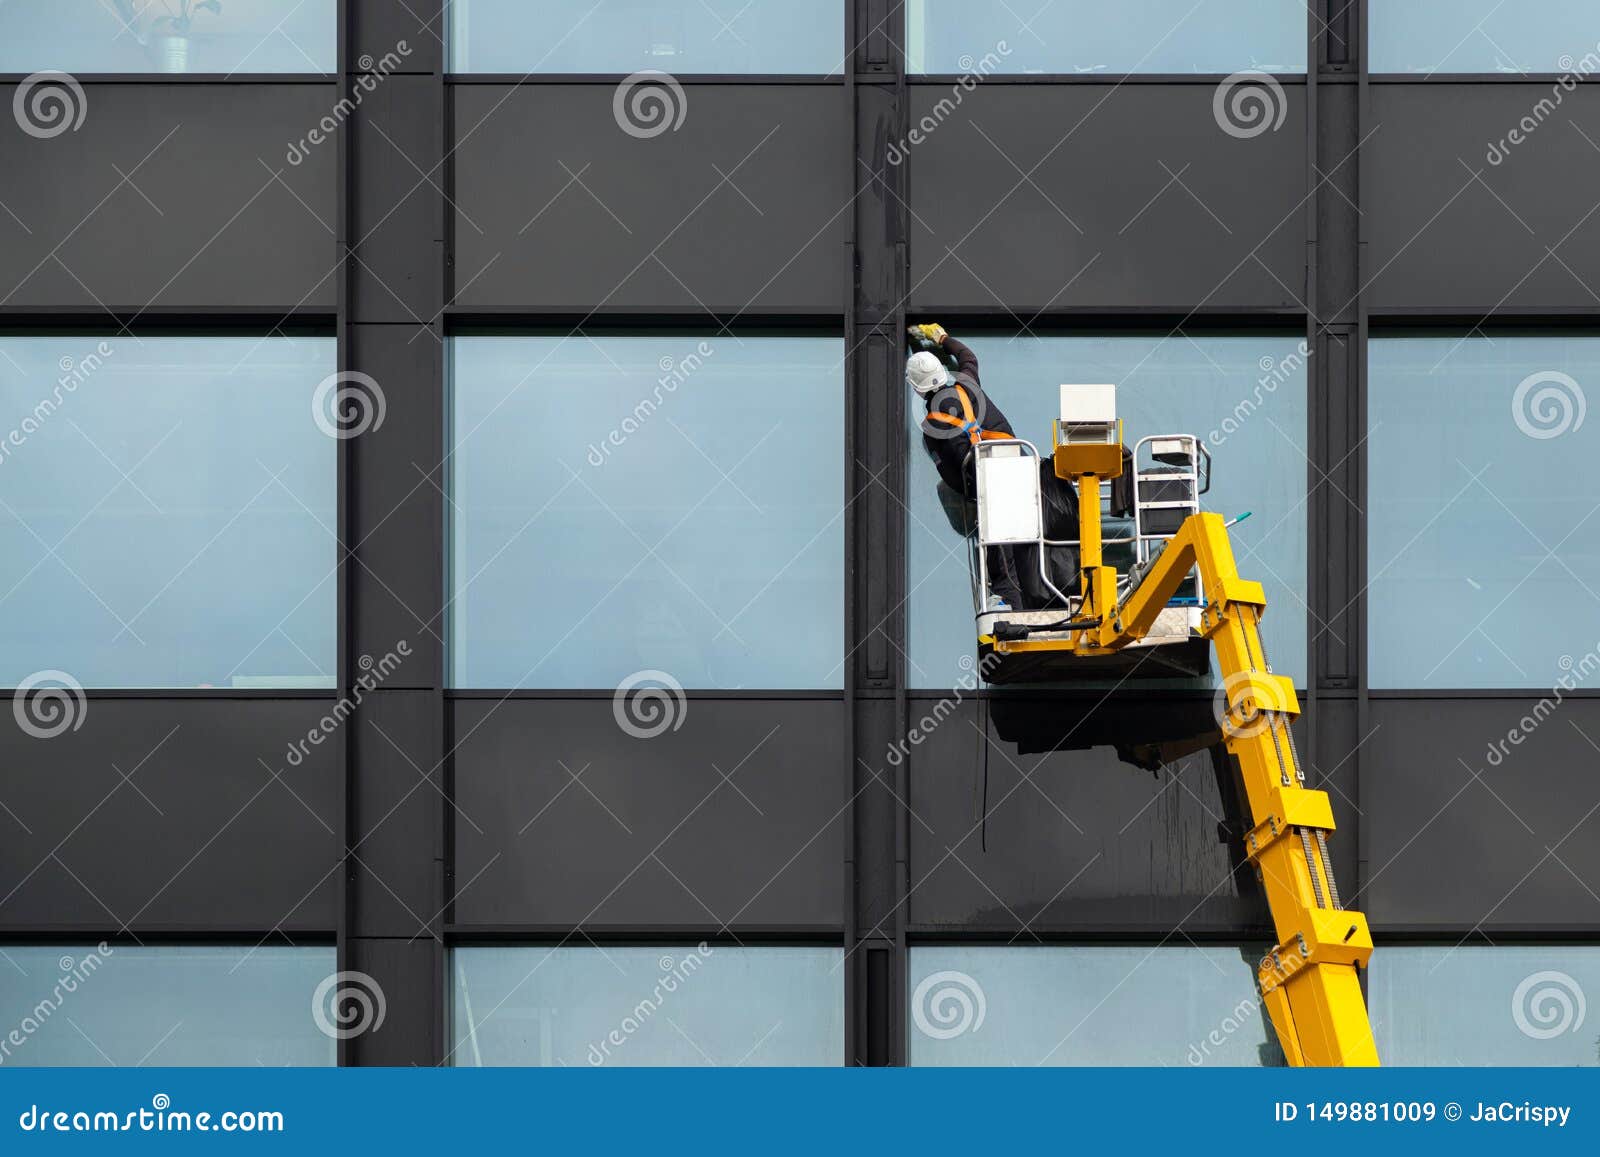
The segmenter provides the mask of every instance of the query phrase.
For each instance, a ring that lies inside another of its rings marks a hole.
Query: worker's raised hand
[[[919,338],[936,345],[941,345],[948,335],[946,330],[940,325],[935,323],[908,326],[909,333],[915,338]]]

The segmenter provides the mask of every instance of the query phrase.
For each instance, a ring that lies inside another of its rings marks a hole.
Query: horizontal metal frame
[[[610,700],[617,694],[617,688],[535,688],[515,689],[447,688],[442,693],[446,701],[503,700]],[[682,689],[685,699],[704,701],[761,701],[772,700],[787,701],[842,700],[846,693],[841,689]]]
[[[484,85],[510,87],[549,85],[583,85],[616,86],[635,74],[613,73],[464,73],[446,72],[443,77],[447,85]],[[810,74],[671,73],[672,78],[682,86],[704,85],[791,86],[802,85],[839,86],[849,82],[847,73]]]
[[[116,945],[214,945],[235,944],[242,947],[263,944],[271,940],[286,941],[295,946],[332,947],[335,941],[335,930],[330,926],[306,925],[264,929],[252,926],[166,924],[118,930],[113,926],[29,924],[0,928],[0,945],[11,946],[33,945],[48,946],[105,942]]]
[[[278,85],[335,85],[338,80],[338,73],[159,73],[132,72],[128,73],[67,73],[80,85],[106,85],[113,84],[154,86],[208,84],[223,84],[238,86],[257,84]],[[37,74],[5,73],[0,75],[0,84],[18,84]]]
[[[752,307],[719,312],[691,311],[640,312],[636,307],[538,309],[511,306],[495,308],[449,306],[443,313],[446,336],[470,335],[474,330],[540,336],[571,333],[577,336],[591,332],[662,334],[724,328],[739,336],[759,336],[762,330],[802,329],[842,337],[845,328],[842,309],[806,311]]]
[[[31,332],[42,329],[81,332],[101,332],[109,326],[138,335],[148,332],[167,333],[192,329],[209,333],[231,330],[244,337],[260,337],[289,331],[306,331],[319,336],[335,336],[335,313],[325,310],[309,310],[293,306],[243,310],[231,307],[146,307],[112,306],[91,310],[80,307],[16,306],[0,306],[0,333],[15,331]]]
[[[744,942],[762,946],[842,946],[843,926],[809,925],[703,925],[585,924],[574,926],[548,925],[497,925],[445,924],[444,935],[451,948],[505,946],[553,947],[575,942],[572,946],[581,947],[591,941],[617,946],[709,943],[735,946]]]
[[[1000,85],[1075,85],[1104,86],[1117,88],[1133,85],[1192,86],[1213,88],[1235,74],[1213,73],[1063,73],[1043,74],[995,72],[976,78],[985,87]],[[907,73],[908,86],[948,86],[977,77],[975,73]],[[1266,73],[1283,86],[1304,86],[1307,82],[1307,73]]]

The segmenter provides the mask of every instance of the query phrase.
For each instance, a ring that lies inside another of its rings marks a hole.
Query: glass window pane
[[[73,336],[0,337],[0,677],[10,687],[41,671],[65,672],[85,687],[333,687],[335,656],[335,508],[337,443],[320,430],[312,409],[317,387],[336,368],[332,338]]]
[[[1559,73],[1577,70],[1587,75],[1600,69],[1600,11],[1592,0],[1544,0],[1531,4],[1509,4],[1501,0],[1370,0],[1369,18],[1370,70],[1375,73]]]
[[[1369,981],[1370,1013],[1381,1059],[1386,1066],[1593,1066],[1600,1063],[1600,1046],[1587,1003],[1600,993],[1600,946],[1468,946],[1380,947],[1372,956]]]
[[[450,9],[451,71],[480,73],[609,74],[651,69],[678,74],[838,74],[843,68],[846,11],[842,0],[584,0],[455,0]]]
[[[1600,595],[1600,525],[1594,464],[1600,452],[1600,423],[1584,421],[1586,388],[1600,381],[1600,337],[1500,335],[1474,337],[1374,337],[1369,347],[1368,576],[1369,683],[1378,688],[1551,688],[1595,642],[1594,623]]]
[[[1172,73],[1227,74],[1244,70],[1284,73],[1305,73],[1308,21],[1305,5],[1275,0],[1121,0],[1112,7],[1099,0],[1059,0],[1046,4],[1008,0],[906,0],[908,70],[914,73],[1049,73]]]
[[[1202,507],[1233,517],[1250,510],[1252,517],[1231,531],[1240,573],[1264,584],[1269,605],[1262,623],[1263,642],[1275,670],[1304,683],[1306,638],[1306,361],[1301,343],[1290,336],[1054,336],[1030,338],[980,333],[960,335],[980,358],[982,385],[1019,435],[1049,452],[1052,422],[1058,415],[1060,382],[1116,382],[1127,443],[1152,434],[1188,432],[1203,438],[1214,459],[1213,481]],[[976,647],[974,635],[951,627],[972,607],[960,501],[942,486],[916,427],[923,410],[913,397],[908,404],[910,449],[908,543],[910,566],[908,677],[912,687],[945,690],[971,678]]]
[[[634,947],[493,947],[456,949],[453,953],[453,1041],[450,1062],[459,1066],[509,1065],[532,1066],[835,1066],[843,1063],[843,950],[829,947],[726,947],[696,946]]]
[[[453,340],[453,686],[607,688],[641,671],[667,672],[685,688],[837,688],[843,684],[843,346],[838,337],[649,335],[464,337]]]
[[[195,0],[8,0],[0,9],[0,72],[32,73],[46,69],[80,73],[334,73],[338,0],[223,0],[218,11]]]
[[[917,947],[910,951],[910,1060],[913,1065],[970,1066],[1035,1065],[1070,1066],[1279,1066],[1285,1063],[1255,986],[1256,967],[1264,949],[1178,946],[1144,947],[1025,946]]]
[[[312,1006],[320,985],[336,971],[334,947],[79,946],[0,948],[0,1016],[8,1035],[0,1038],[0,1064],[30,1066],[326,1066],[335,1064],[335,1037],[319,1028]]]

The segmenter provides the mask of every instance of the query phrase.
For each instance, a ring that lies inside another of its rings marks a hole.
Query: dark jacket
[[[960,429],[924,418],[922,424],[924,444],[933,459],[941,479],[956,493],[965,497],[976,497],[970,461],[971,441]],[[983,429],[1014,436],[1014,430],[999,407],[985,395],[980,384],[978,358],[970,348],[953,337],[947,337],[942,348],[956,360],[955,384],[968,393],[976,420]],[[927,397],[929,412],[935,409],[958,418],[963,414],[956,388],[947,387]]]

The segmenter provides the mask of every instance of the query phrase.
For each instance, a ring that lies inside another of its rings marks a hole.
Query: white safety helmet
[[[948,385],[951,379],[949,372],[941,360],[931,352],[923,351],[911,355],[906,364],[906,381],[918,395],[925,397]]]

